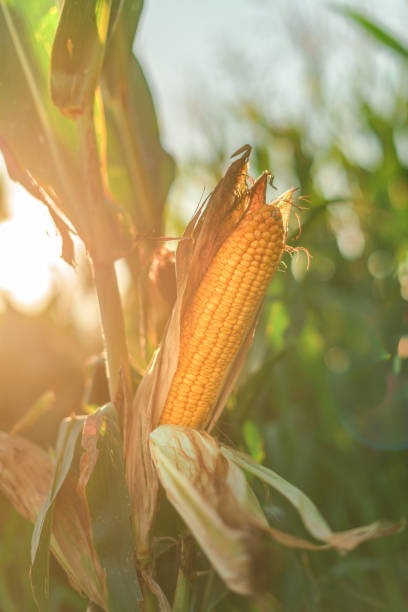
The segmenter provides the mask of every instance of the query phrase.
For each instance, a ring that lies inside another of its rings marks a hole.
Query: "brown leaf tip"
[[[244,157],[244,159],[249,160],[250,155],[252,151],[252,146],[248,144],[245,144],[231,155],[230,157],[231,159],[242,154],[246,154],[242,157]]]

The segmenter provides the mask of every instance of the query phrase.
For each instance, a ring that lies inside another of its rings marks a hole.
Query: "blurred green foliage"
[[[345,529],[382,518],[397,520],[408,514],[406,487],[408,480],[408,354],[404,348],[408,332],[408,160],[402,155],[399,137],[407,128],[407,99],[397,95],[392,113],[380,114],[366,99],[356,100],[358,119],[366,132],[367,149],[374,138],[381,152],[369,170],[345,152],[341,130],[333,132],[330,145],[323,153],[307,139],[307,122],[286,128],[269,124],[254,106],[246,108],[247,119],[257,126],[257,143],[253,155],[254,176],[266,167],[275,170],[271,161],[281,154],[292,163],[287,173],[296,177],[295,186],[309,198],[308,210],[298,212],[303,226],[300,238],[289,242],[309,249],[312,256],[309,271],[305,253],[286,254],[287,268],[272,282],[244,376],[218,426],[219,433],[251,453],[265,451],[265,463],[310,495],[334,529]],[[408,600],[407,534],[366,544],[344,558],[332,552],[307,553],[271,548],[271,589],[286,611],[336,611],[407,610]],[[284,529],[297,529],[291,510],[260,489],[259,494],[272,524]],[[214,609],[221,611],[255,609],[229,596]],[[296,224],[292,225],[292,238],[298,233]]]
[[[287,253],[281,271],[272,281],[245,371],[217,427],[217,434],[245,450],[307,493],[337,531],[383,518],[398,520],[408,515],[408,456],[408,218],[407,95],[395,90],[392,110],[381,112],[360,92],[356,82],[353,103],[358,136],[363,142],[363,155],[357,159],[345,137],[341,112],[331,116],[331,131],[323,148],[311,137],[308,117],[293,125],[272,124],[254,101],[242,103],[235,110],[245,130],[254,134],[251,170],[255,178],[266,168],[271,170],[281,191],[282,177],[289,178],[307,200],[298,199],[301,229],[300,237],[296,217],[292,216],[290,245],[306,247],[311,253],[310,270],[305,252]],[[290,611],[406,611],[408,604],[407,533],[365,544],[345,557],[332,552],[312,553],[296,552],[271,545],[269,564],[271,591],[279,603],[271,604],[271,609]],[[270,521],[278,528],[303,532],[290,508],[260,488],[257,492]],[[407,52],[403,44],[359,13],[345,10],[346,16],[367,31],[398,59]],[[223,136],[204,132],[215,154],[196,164],[216,181],[222,173],[225,155]],[[253,603],[225,593],[217,606],[196,608],[221,611],[257,610]],[[315,113],[329,114],[323,98],[316,93]],[[406,64],[402,65],[401,80],[406,72]]]

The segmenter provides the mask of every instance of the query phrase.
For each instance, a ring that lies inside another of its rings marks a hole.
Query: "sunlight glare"
[[[61,276],[66,280],[71,282],[75,273],[61,258],[61,239],[45,206],[36,200],[17,184],[9,181],[7,185],[8,198],[12,215],[10,219],[0,224],[0,292],[4,293],[19,307],[25,310],[34,311],[41,309],[46,302],[55,284]]]

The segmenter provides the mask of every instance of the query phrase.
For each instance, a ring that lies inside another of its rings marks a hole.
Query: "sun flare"
[[[46,208],[15,183],[9,182],[7,185],[8,199],[11,211],[11,218],[0,224],[0,292],[6,294],[17,306],[27,310],[37,310],[45,303],[55,285],[62,277],[66,280],[74,274],[73,270],[61,259],[61,239]]]

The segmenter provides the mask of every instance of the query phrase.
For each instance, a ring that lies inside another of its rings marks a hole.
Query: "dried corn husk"
[[[364,541],[400,531],[404,522],[396,524],[377,522],[367,526],[338,533],[333,532],[312,501],[301,491],[267,468],[261,466],[245,455],[221,445],[207,433],[184,427],[172,425],[161,425],[150,434],[151,453],[161,482],[169,499],[188,526],[212,564],[231,590],[241,594],[262,596],[267,587],[268,574],[264,570],[267,560],[266,539],[267,534],[284,546],[312,550],[332,547],[342,553],[351,550]],[[317,541],[312,541],[289,534],[269,526],[256,498],[247,481],[241,468],[252,473],[284,496],[297,510],[307,530]]]

